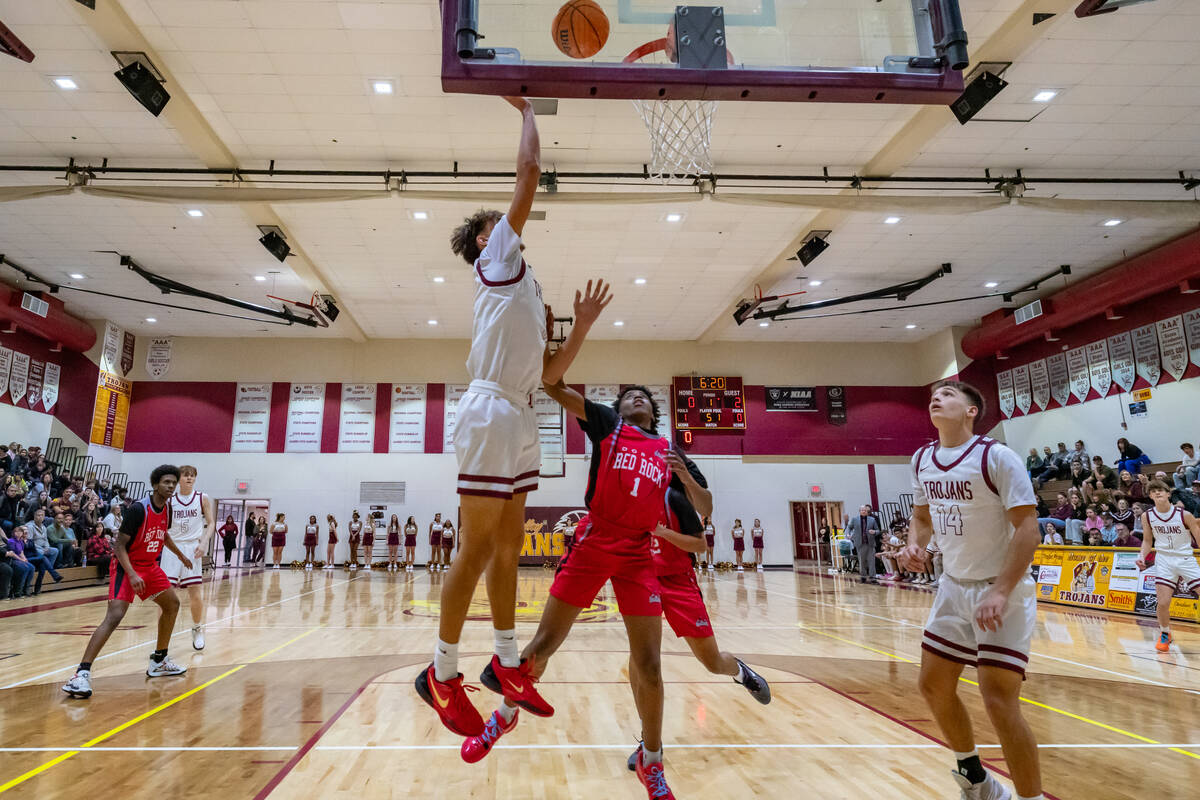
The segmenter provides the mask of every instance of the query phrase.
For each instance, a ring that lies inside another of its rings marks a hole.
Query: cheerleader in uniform
[[[277,513],[275,522],[271,528],[271,542],[273,553],[274,570],[279,570],[282,557],[282,552],[286,543],[286,536],[288,531],[288,527],[285,522],[285,515],[282,513]]]
[[[397,554],[400,543],[400,525],[397,514],[392,514],[387,530],[388,566],[388,571],[396,571],[397,567]]]
[[[350,561],[350,571],[357,571],[358,567],[358,551],[361,540],[362,523],[358,511],[354,510],[352,513],[352,519],[348,526],[349,533]]]
[[[705,517],[703,521],[704,526],[703,530],[706,548],[704,565],[709,572],[715,570],[714,554],[716,531],[710,517]]]
[[[755,552],[756,563],[756,571],[763,572],[763,564],[764,532],[759,519],[755,519],[753,527],[751,531],[752,543],[752,547]]]
[[[412,515],[407,520],[404,530],[405,566],[405,571],[412,571],[415,561],[415,551],[419,529]]]
[[[451,562],[451,555],[455,548],[455,543],[456,533],[454,525],[450,520],[445,520],[443,528],[442,542],[443,562],[443,571],[448,570]]]
[[[428,564],[428,568],[433,571],[439,571],[441,562],[443,523],[441,517],[441,513],[436,513],[434,519],[430,524],[429,539],[431,547],[431,554]]]
[[[338,542],[337,529],[337,521],[333,515],[327,515],[327,522],[329,531],[328,535],[327,550],[327,557],[324,569],[332,571],[334,569],[335,547]]]
[[[743,555],[745,549],[744,532],[740,518],[735,520],[734,525],[731,532],[737,569],[738,572],[744,572]]]
[[[318,545],[319,529],[316,516],[311,514],[308,523],[306,527],[303,542],[305,549],[305,561],[304,570],[311,571],[315,559],[315,551]]]
[[[362,545],[364,549],[364,571],[372,571],[373,546],[375,537],[375,521],[369,518],[363,528]]]

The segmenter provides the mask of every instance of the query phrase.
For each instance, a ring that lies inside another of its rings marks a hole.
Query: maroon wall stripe
[[[285,451],[287,415],[291,384],[290,382],[273,382],[272,387],[271,410],[269,425],[267,449],[267,453],[281,453]]]
[[[236,383],[138,381],[133,384],[128,427],[125,446],[126,452],[229,452],[231,441],[236,393]]]
[[[373,453],[389,453],[390,437],[390,420],[392,383],[378,383],[376,388],[375,424]]]
[[[876,471],[875,465],[872,462],[867,465],[867,471],[871,504],[873,509],[878,510],[880,507]]]
[[[425,453],[442,453],[442,444],[444,424],[445,384],[439,383],[429,383],[427,387],[427,397],[425,431]]]
[[[321,445],[320,452],[325,453],[338,453],[342,383],[326,383],[325,388],[324,407],[322,425]]]
[[[0,345],[29,356],[33,360],[60,365],[61,370],[58,400],[50,412],[46,412],[40,402],[36,411],[40,413],[50,413],[86,442],[90,436],[92,417],[99,372],[98,366],[79,353],[65,350],[59,353],[50,352],[51,342],[21,330],[0,337]],[[10,394],[6,393],[0,400],[0,405],[14,405]],[[28,402],[25,398],[17,407],[28,409]]]

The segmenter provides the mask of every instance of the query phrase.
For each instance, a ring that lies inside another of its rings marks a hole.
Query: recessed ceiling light
[[[1113,227],[1122,224],[1123,220],[1119,219],[1109,219],[1102,224],[1106,227]]]
[[[147,317],[149,318],[145,318],[145,322],[149,323],[153,323],[157,322],[156,318],[152,317]]]
[[[427,324],[431,326],[436,326],[439,322],[435,319],[430,319]]]
[[[377,79],[371,81],[372,88],[375,94],[382,95],[389,95],[394,94],[395,89],[394,82],[388,79]]]
[[[1033,101],[1043,103],[1048,102],[1057,96],[1058,92],[1057,90],[1049,90],[1047,89],[1038,91],[1033,97]]]
[[[639,277],[634,279],[634,283],[637,285],[644,285],[647,283],[647,279],[643,277]]]
[[[257,282],[264,282],[268,279],[264,276],[260,275],[255,275],[253,279]]]
[[[442,276],[434,276],[432,279],[434,283],[444,283],[446,279]]]
[[[412,211],[412,218],[415,220],[427,220],[429,217],[428,212],[424,211]]]
[[[680,222],[683,218],[683,213],[668,213],[665,217],[666,222],[675,223]]]
[[[885,219],[883,223],[891,225],[898,224],[903,218],[895,216],[890,216]]]
[[[763,321],[759,323],[759,327],[764,328],[765,328],[769,326],[769,322],[767,321]]]
[[[617,327],[623,327],[625,323],[621,320],[617,320],[613,322],[613,325]]]
[[[65,77],[58,77],[53,79],[53,81],[58,88],[65,90],[76,90],[79,86],[72,78],[64,76]]]
[[[195,218],[204,217],[204,212],[199,209],[188,209],[186,213],[190,217]]]
[[[69,277],[74,280],[81,280],[86,279],[86,275],[79,273],[69,273]]]
[[[808,285],[812,287],[820,287],[824,282],[818,279],[814,279],[809,281]]]
[[[918,326],[914,324],[907,324],[905,327],[910,330],[914,329]]]
[[[998,282],[993,281],[985,282],[984,287],[990,289],[995,288],[999,285]]]

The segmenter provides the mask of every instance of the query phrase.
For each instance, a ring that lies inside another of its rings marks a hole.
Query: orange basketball
[[[589,58],[597,54],[606,43],[609,33],[609,20],[600,6],[593,0],[570,0],[560,8],[553,21],[552,28],[552,37],[559,50],[569,57],[579,59]]]

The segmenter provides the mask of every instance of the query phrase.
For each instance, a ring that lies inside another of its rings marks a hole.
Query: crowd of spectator
[[[14,442],[0,448],[0,600],[40,594],[46,573],[57,583],[63,579],[58,569],[88,565],[97,567],[97,577],[106,578],[113,553],[113,541],[128,499],[126,489],[95,477],[74,475],[44,457],[39,446],[26,447]]]

